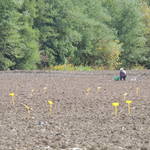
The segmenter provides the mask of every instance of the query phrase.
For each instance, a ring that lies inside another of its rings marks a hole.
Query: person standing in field
[[[120,68],[120,80],[126,80],[127,75],[126,71],[122,68]]]

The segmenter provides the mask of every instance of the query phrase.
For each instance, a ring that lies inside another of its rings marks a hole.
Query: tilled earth
[[[12,71],[0,72],[0,150],[150,150],[150,71],[146,70],[142,71],[127,71],[128,77],[126,81],[113,81],[114,76],[118,75],[118,71],[107,71],[85,72],[65,72],[55,71],[51,72],[45,71]],[[113,102],[119,102],[117,115],[114,114],[115,111],[112,105]],[[132,100],[130,115],[128,112],[128,106],[125,102],[125,100]],[[50,110],[49,100],[53,101],[52,109]],[[12,91],[16,95],[13,97],[9,96]],[[30,106],[31,110],[26,108],[25,105]],[[138,88],[140,92],[136,92]],[[126,97],[123,96],[126,92]],[[13,105],[13,99],[15,103]]]

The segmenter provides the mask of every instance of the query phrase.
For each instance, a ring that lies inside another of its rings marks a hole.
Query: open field
[[[40,71],[26,72],[13,71],[3,72],[0,73],[0,150],[70,150],[76,147],[82,150],[150,150],[150,71],[144,70],[146,71],[127,71],[128,77],[126,81],[114,81],[113,77],[119,73],[115,71],[79,72],[44,72]],[[119,102],[117,117],[114,113],[114,108],[112,105],[113,102]],[[131,109],[131,113],[128,115],[128,106],[125,102],[125,100],[132,100]],[[48,100],[53,100],[52,111],[49,110]],[[27,110],[24,105],[25,104],[33,109],[28,111]],[[14,92],[15,96],[9,96],[9,92]],[[124,93],[127,93],[125,99],[124,98]],[[137,94],[137,87],[139,91]]]

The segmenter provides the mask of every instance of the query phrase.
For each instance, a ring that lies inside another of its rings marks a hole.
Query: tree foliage
[[[11,69],[34,69],[38,67],[48,67],[53,65],[66,64],[98,66],[103,66],[109,69],[112,68],[116,68],[123,66],[130,68],[135,65],[141,65],[150,68],[150,29],[149,31],[150,23],[150,0],[80,0],[4,0],[0,0],[0,70]]]
[[[0,0],[0,38],[0,69],[6,69],[10,68],[16,64],[16,59],[21,56],[20,43],[21,38],[18,32],[19,30],[18,19],[20,16],[21,15],[17,12],[15,3],[10,0],[5,0],[7,1]]]
[[[144,1],[142,1],[141,4],[141,9],[143,16],[143,21],[145,25],[145,31],[144,35],[145,33],[145,38],[147,39],[145,45],[145,52],[142,57],[143,57],[144,55],[145,59],[143,62],[143,66],[145,66],[145,67],[150,69],[150,1],[146,0]]]
[[[107,7],[112,17],[112,20],[111,25],[115,28],[117,32],[117,36],[119,40],[122,45],[122,49],[120,57],[120,60],[123,65],[127,67],[131,67],[133,65],[143,62],[144,58],[142,57],[141,57],[145,50],[144,48],[146,40],[145,36],[144,35],[145,28],[144,24],[142,20],[142,14],[140,8],[140,2],[139,4],[137,0],[131,0],[133,1],[127,0],[104,0],[104,6]]]

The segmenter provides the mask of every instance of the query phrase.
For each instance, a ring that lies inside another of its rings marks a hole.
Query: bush
[[[136,65],[134,66],[130,69],[137,70],[144,70],[145,68],[145,67],[140,65]]]

